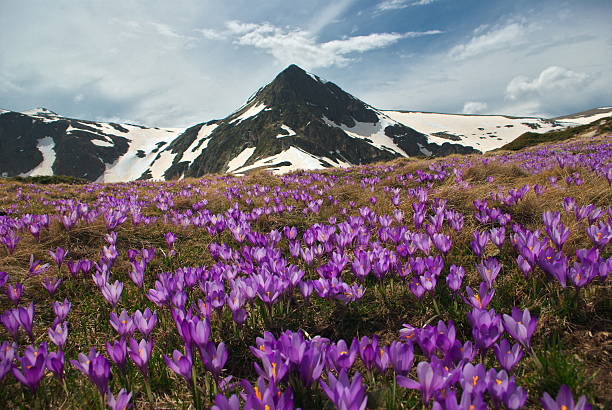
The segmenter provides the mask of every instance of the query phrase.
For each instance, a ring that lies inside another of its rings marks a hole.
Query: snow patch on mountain
[[[209,137],[214,130],[219,124],[214,124],[208,125],[204,124],[200,129],[195,140],[194,141],[183,154],[181,161],[186,161],[190,163],[202,153],[202,151],[206,149],[210,141]],[[203,140],[204,138],[204,142],[200,142]]]
[[[275,174],[282,174],[297,170],[314,170],[327,168],[330,164],[335,167],[347,167],[352,165],[348,163],[338,160],[333,160],[327,157],[318,157],[296,147],[291,147],[278,154],[258,160],[253,164],[235,169],[232,173],[238,175],[242,175],[246,172],[258,168],[265,168],[271,171]],[[278,165],[287,162],[291,164]],[[325,161],[328,165],[322,161]]]
[[[21,176],[40,176],[53,175],[52,167],[55,161],[56,156],[55,149],[55,143],[52,137],[44,137],[37,141],[37,149],[42,153],[43,159],[40,164],[30,171]]]
[[[148,168],[152,161],[155,161],[151,167],[151,172],[154,179],[163,179],[163,174],[172,163],[174,155],[168,156],[166,152],[162,152],[159,159],[155,160],[158,154],[156,148],[159,149],[161,143],[169,144],[173,140],[182,133],[183,129],[179,128],[157,129],[145,129],[135,126],[121,123],[121,127],[128,129],[128,133],[120,133],[120,135],[130,140],[128,151],[112,164],[108,164],[101,182],[119,182],[138,179]]]
[[[100,139],[93,139],[92,138],[91,143],[97,146],[104,147],[113,147],[115,143],[109,142],[105,139],[104,140]]]
[[[259,103],[261,104],[256,104],[250,107],[243,113],[232,121],[231,123],[235,125],[249,118],[253,117],[257,115],[261,112],[265,110],[266,110],[267,106],[264,104]]]
[[[281,127],[284,131],[288,132],[288,134],[279,134],[275,137],[278,139],[286,137],[293,136],[297,135],[297,134],[294,130],[287,126],[283,124]]]
[[[342,129],[348,136],[355,138],[366,139],[374,146],[380,149],[385,149],[401,155],[407,157],[407,153],[394,143],[393,139],[389,137],[385,134],[385,129],[389,126],[396,125],[396,122],[391,119],[379,116],[379,121],[375,123],[367,123],[355,121],[355,126],[349,127],[343,124],[339,125],[325,117],[323,117],[323,121],[330,127],[336,127]]]
[[[231,173],[237,169],[243,166],[253,154],[256,148],[253,147],[246,148],[234,158],[228,162],[228,167],[226,172]]]

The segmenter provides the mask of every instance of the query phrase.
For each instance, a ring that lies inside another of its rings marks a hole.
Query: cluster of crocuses
[[[106,355],[91,348],[69,362],[95,385],[112,408],[126,408],[131,395],[122,389],[116,397],[107,390],[114,365],[121,375],[131,359],[147,383],[158,311],[169,314],[184,345],[163,357],[167,367],[188,382],[197,404],[200,363],[219,389],[230,394],[216,396],[216,407],[236,409],[242,400],[246,408],[292,408],[295,380],[310,389],[319,388],[338,408],[365,408],[368,390],[360,373],[353,371],[357,357],[369,375],[392,375],[400,386],[420,391],[424,402],[440,408],[486,408],[487,403],[516,409],[524,405],[528,393],[517,384],[512,372],[529,348],[536,324],[529,311],[514,307],[503,315],[488,307],[495,294],[495,282],[502,270],[500,259],[488,256],[492,247],[516,250],[518,267],[529,277],[538,268],[565,287],[568,280],[579,289],[598,277],[604,281],[612,267],[612,258],[604,259],[611,236],[610,211],[566,197],[562,208],[580,225],[576,234],[586,233],[594,247],[577,250],[574,265],[562,250],[571,232],[557,211],[542,214],[544,229],[533,232],[512,221],[512,208],[532,192],[530,186],[506,189],[474,202],[474,219],[482,226],[472,232],[471,250],[478,259],[475,268],[482,280],[477,290],[463,284],[466,268],[450,264],[454,233],[464,230],[464,215],[447,206],[447,200],[435,198],[435,185],[453,178],[460,189],[470,187],[461,177],[471,166],[493,162],[516,164],[534,174],[553,167],[584,167],[566,178],[566,185],[580,185],[591,171],[611,182],[611,144],[601,144],[597,153],[582,154],[583,144],[567,144],[562,152],[543,150],[475,160],[447,159],[409,174],[396,174],[396,165],[368,166],[331,173],[298,173],[282,176],[278,186],[248,185],[242,179],[230,177],[206,178],[194,183],[134,183],[109,188],[94,183],[80,188],[82,193],[97,194],[98,200],[89,203],[75,199],[41,199],[41,203],[56,211],[51,215],[32,215],[25,212],[32,196],[19,187],[18,198],[23,209],[12,207],[0,219],[0,241],[12,255],[28,232],[38,242],[54,222],[67,230],[102,222],[108,232],[98,261],[68,260],[69,252],[58,246],[47,254],[60,272],[65,265],[73,278],[93,270],[92,279],[111,308],[110,323],[119,337],[106,343]],[[459,342],[453,322],[418,328],[404,327],[398,341],[383,346],[375,335],[346,343],[287,331],[277,338],[267,332],[252,350],[256,358],[257,382],[241,381],[242,394],[230,395],[238,386],[222,376],[229,354],[224,342],[214,343],[210,337],[210,321],[230,317],[240,327],[250,318],[269,315],[275,305],[316,296],[345,303],[358,303],[369,284],[391,277],[398,279],[418,298],[434,293],[445,275],[446,286],[469,306],[468,322],[472,340]],[[25,287],[20,283],[9,283],[9,275],[0,272],[0,284],[15,307],[5,309],[0,318],[13,342],[3,342],[0,357],[1,379],[9,373],[34,391],[47,369],[64,382],[64,348],[68,335],[69,301],[53,304],[55,319],[48,331],[48,338],[58,349],[51,353],[47,344],[19,346],[23,332],[34,342],[34,304],[18,306]],[[126,251],[132,268],[127,275],[159,310],[115,311],[125,287],[121,281],[111,281],[111,271],[120,255],[117,233],[126,222],[135,226],[161,223],[174,226],[173,230],[205,229],[213,239],[207,250],[216,262],[210,266],[188,266],[156,275],[152,289],[145,289],[145,273],[157,252],[181,264],[180,240],[171,230],[163,236],[167,249],[146,248]],[[300,231],[292,225],[262,233],[259,222],[268,222],[271,215],[299,214],[315,218],[328,206],[338,215]],[[44,276],[43,285],[51,297],[61,288],[62,280],[41,255],[31,257],[28,274]],[[332,195],[334,188],[349,184],[372,193],[366,204],[342,203]],[[208,210],[203,190],[214,186],[227,200],[227,212],[216,214]],[[544,406],[574,406],[571,394],[563,387],[555,402],[548,394],[543,399]],[[502,370],[488,369],[473,360],[492,351]],[[549,189],[559,189],[556,177],[549,177],[548,184],[532,187],[537,196]],[[389,201],[393,208],[389,215],[376,212],[382,201]],[[175,208],[176,199],[191,198],[191,209]],[[47,195],[38,188],[28,187],[33,194]],[[144,216],[151,211],[163,213],[161,217]],[[588,406],[582,397],[576,406]],[[414,367],[415,354],[423,357]]]

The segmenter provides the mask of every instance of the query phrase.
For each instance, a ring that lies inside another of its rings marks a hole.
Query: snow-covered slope
[[[607,117],[612,116],[612,107],[601,107],[590,110],[561,117],[554,118],[553,120],[570,123],[583,125],[588,124],[599,119]]]
[[[183,129],[167,129],[151,128],[135,125],[80,120],[64,117],[45,108],[37,108],[22,112],[2,110],[0,120],[0,174],[7,176],[30,176],[60,174],[78,177],[100,182],[119,182],[137,179],[147,172],[156,158],[161,147],[170,143],[182,133]],[[156,179],[163,179],[166,168],[152,174]]]
[[[569,125],[558,121],[529,117],[520,118],[500,115],[468,115],[409,111],[382,111],[388,116],[396,121],[428,135],[430,141],[436,143],[442,143],[446,141],[451,141],[465,146],[469,146],[484,152],[499,148],[526,132],[544,132],[561,129]]]

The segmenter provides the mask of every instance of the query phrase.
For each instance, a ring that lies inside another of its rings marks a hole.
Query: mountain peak
[[[350,127],[354,126],[355,121],[374,123],[378,121],[378,117],[371,107],[344,91],[334,83],[322,80],[316,75],[308,72],[295,64],[291,64],[277,75],[275,79],[258,92],[254,99],[260,104],[270,107],[280,107],[285,111],[290,111],[298,115],[305,110],[316,111],[318,118],[326,118],[338,124],[342,123]]]
[[[23,111],[22,114],[31,115],[58,115],[58,114],[44,107],[38,107],[25,111]]]

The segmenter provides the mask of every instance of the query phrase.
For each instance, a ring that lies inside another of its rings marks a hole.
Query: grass
[[[460,187],[452,177],[432,182],[428,197],[446,199],[448,208],[464,215],[464,228],[457,234],[445,224],[443,230],[453,242],[435,293],[417,300],[400,277],[366,278],[364,299],[348,305],[314,296],[306,301],[297,291],[282,298],[270,311],[258,300],[248,308],[249,318],[241,329],[235,325],[226,309],[212,318],[212,340],[225,342],[231,355],[222,375],[256,380],[250,348],[266,330],[278,334],[287,329],[349,342],[355,337],[377,335],[385,342],[396,340],[403,323],[419,326],[454,320],[460,341],[471,339],[467,305],[443,285],[451,263],[466,267],[464,286],[478,287],[481,280],[474,266],[480,261],[469,248],[473,229],[484,230],[492,228],[475,220],[473,201],[520,186],[540,184],[549,187],[541,196],[531,191],[515,205],[504,205],[489,198],[490,205],[498,207],[530,230],[542,229],[541,214],[547,210],[558,210],[572,233],[564,248],[567,254],[591,245],[584,227],[561,209],[564,196],[572,196],[580,203],[606,207],[612,203],[612,193],[602,177],[582,167],[561,170],[557,165],[536,173],[504,157],[485,164],[480,156],[452,157],[441,161],[406,160],[342,170],[326,170],[316,174],[300,173],[298,181],[257,172],[242,179],[218,176],[161,183],[142,182],[108,185],[28,185],[8,180],[0,182],[0,209],[13,215],[55,213],[51,200],[80,200],[95,210],[104,196],[127,197],[137,192],[143,214],[160,218],[155,224],[135,226],[129,221],[117,228],[119,257],[112,270],[112,279],[124,282],[126,287],[116,310],[157,309],[160,318],[153,335],[155,342],[150,369],[153,400],[147,397],[142,376],[132,364],[123,378],[114,368],[110,391],[129,389],[138,408],[190,408],[193,394],[185,381],[166,368],[162,356],[183,345],[167,309],[156,308],[145,296],[145,291],[153,287],[157,274],[188,266],[213,266],[216,262],[208,250],[211,243],[226,243],[237,251],[241,247],[227,231],[213,237],[202,227],[182,227],[178,216],[190,210],[195,203],[205,199],[211,214],[225,213],[235,200],[242,210],[262,206],[278,197],[279,191],[305,195],[304,199],[293,199],[291,194],[284,203],[295,207],[294,211],[265,216],[251,223],[253,230],[264,233],[289,225],[297,227],[300,236],[314,223],[327,223],[331,216],[344,221],[343,208],[350,215],[358,215],[361,207],[368,206],[381,215],[391,215],[396,208],[404,212],[404,224],[412,228],[412,198],[406,190],[425,185],[413,179],[402,180],[397,177],[431,171],[431,165],[453,160],[462,171],[468,186]],[[533,352],[527,352],[515,372],[518,383],[529,391],[528,408],[536,408],[543,391],[555,396],[560,385],[567,384],[575,394],[585,394],[596,407],[607,408],[612,396],[606,376],[612,369],[609,356],[612,326],[609,282],[596,282],[576,295],[549,281],[538,268],[528,279],[517,268],[516,252],[507,242],[501,250],[490,244],[484,254],[497,257],[504,267],[496,282],[496,294],[490,306],[500,313],[509,313],[513,305],[538,315],[538,328],[533,339]],[[0,249],[0,270],[10,273],[11,283],[22,282],[25,288],[21,305],[36,301],[35,343],[47,340],[46,332],[53,320],[52,301],[66,298],[72,302],[66,358],[71,360],[91,347],[104,353],[104,342],[117,338],[107,319],[110,309],[89,276],[70,277],[65,267],[59,272],[49,271],[65,280],[55,296],[49,297],[41,285],[42,277],[29,277],[27,272],[30,254],[49,263],[48,251],[60,245],[70,251],[69,259],[98,259],[106,232],[103,218],[99,217],[91,224],[81,224],[68,232],[54,219],[48,231],[43,231],[40,242],[24,232],[13,256]],[[44,377],[37,395],[33,396],[10,375],[0,382],[0,408],[96,408],[99,398],[95,387],[67,362],[66,373],[67,394],[62,383],[49,375]],[[394,386],[392,372],[371,376],[358,360],[356,365],[368,386],[369,408],[419,408],[420,394]],[[136,288],[128,277],[127,249],[156,248],[156,256],[146,270],[144,292]],[[304,408],[329,408],[330,403],[318,387],[307,389],[294,379],[287,383],[294,389],[296,406]],[[278,246],[285,258],[305,271],[308,278],[318,278],[315,268],[327,260],[321,259],[311,266],[289,256],[287,239],[283,239]],[[215,394],[200,362],[198,392],[205,408],[210,406]],[[171,230],[178,236],[176,258],[165,257],[163,234]],[[154,199],[162,188],[173,196],[173,205],[165,212],[156,207]],[[577,170],[585,180],[581,186],[567,185],[562,180]],[[319,212],[303,215],[302,210],[317,199],[324,199]],[[389,189],[401,188],[401,201],[397,208],[391,204]],[[499,367],[491,351],[480,360],[488,367]],[[194,303],[205,295],[196,285],[187,302]],[[0,311],[12,307],[6,297],[0,296]],[[345,280],[352,282],[349,263],[343,273]],[[178,226],[163,221],[164,214],[170,219],[177,217]],[[557,186],[549,185],[548,177],[558,177]],[[10,337],[0,326],[0,341]],[[424,358],[416,348],[415,365]],[[373,228],[370,241],[381,239]],[[225,195],[235,188],[231,202]],[[22,333],[20,343],[30,343]],[[609,246],[601,256],[610,257]]]

